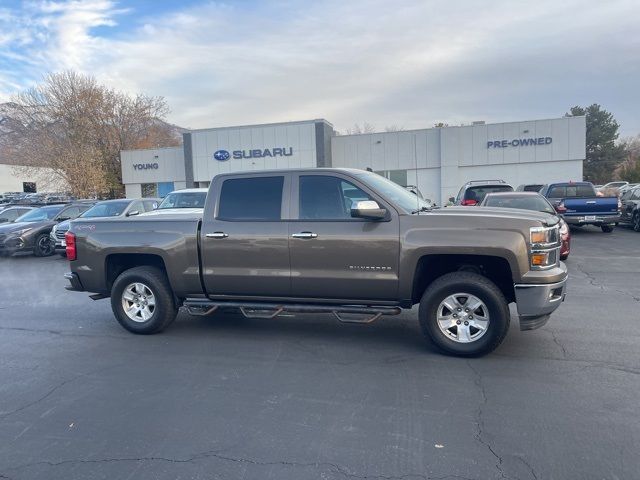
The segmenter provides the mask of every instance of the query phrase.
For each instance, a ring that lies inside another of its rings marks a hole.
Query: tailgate
[[[618,213],[618,197],[593,197],[591,198],[568,198],[564,199],[564,205],[567,210],[565,214],[569,215],[585,214],[592,215],[609,215]]]

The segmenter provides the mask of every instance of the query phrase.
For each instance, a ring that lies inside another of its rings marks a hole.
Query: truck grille
[[[67,229],[56,229],[55,234],[56,239],[60,240],[64,240],[66,232],[69,230]]]

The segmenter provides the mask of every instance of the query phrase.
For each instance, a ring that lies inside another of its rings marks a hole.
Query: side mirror
[[[70,220],[72,219],[69,217],[60,217],[56,219],[58,223],[65,221]]]
[[[139,215],[140,212],[138,210],[135,210],[131,211],[127,213],[127,217],[132,216]]]
[[[453,197],[449,197],[448,201],[451,203],[455,203],[455,198]]]
[[[367,201],[359,201],[354,204],[351,209],[351,216],[355,218],[361,218],[377,220],[384,219],[387,214],[387,210],[379,206],[377,202],[369,200]]]

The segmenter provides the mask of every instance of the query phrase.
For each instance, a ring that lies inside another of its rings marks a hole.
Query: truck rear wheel
[[[177,312],[172,291],[165,274],[158,268],[144,266],[130,269],[125,271],[117,277],[112,287],[111,294],[111,303],[114,314],[119,323],[128,331],[139,334],[152,334],[160,332],[165,328],[175,319]]]
[[[486,354],[497,348],[505,338],[510,324],[510,315],[507,301],[498,287],[491,281],[480,274],[468,272],[453,272],[436,279],[425,291],[420,302],[419,319],[423,334],[445,352],[459,356],[478,356]]]

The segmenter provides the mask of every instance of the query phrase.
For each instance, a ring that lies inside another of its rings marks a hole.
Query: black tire
[[[177,317],[177,310],[171,288],[164,272],[154,267],[144,266],[130,269],[125,271],[119,275],[113,284],[111,291],[111,303],[114,314],[119,323],[128,331],[138,334],[153,334],[164,330]],[[123,294],[126,288],[133,283],[141,283],[149,289],[155,298],[155,304],[153,312],[150,318],[144,321],[135,321],[128,316],[123,307]]]
[[[640,232],[640,213],[638,212],[636,212],[633,217],[632,224],[633,230],[637,232]]]
[[[610,233],[613,232],[614,228],[614,226],[612,225],[602,225],[601,228],[602,232],[606,233]]]
[[[468,272],[452,272],[444,275],[435,280],[425,291],[420,302],[419,315],[420,326],[424,336],[429,339],[445,352],[453,355],[467,357],[484,355],[493,351],[502,343],[508,331],[510,323],[510,315],[507,301],[499,288],[491,281],[480,274]],[[437,309],[446,297],[460,292],[470,294],[475,296],[485,304],[489,312],[489,321],[486,333],[476,340],[466,343],[460,343],[447,337],[440,329],[437,323]]]
[[[34,248],[33,252],[35,257],[44,257],[51,256],[55,250],[55,246],[52,244],[49,233],[42,233],[37,236],[35,241]]]

